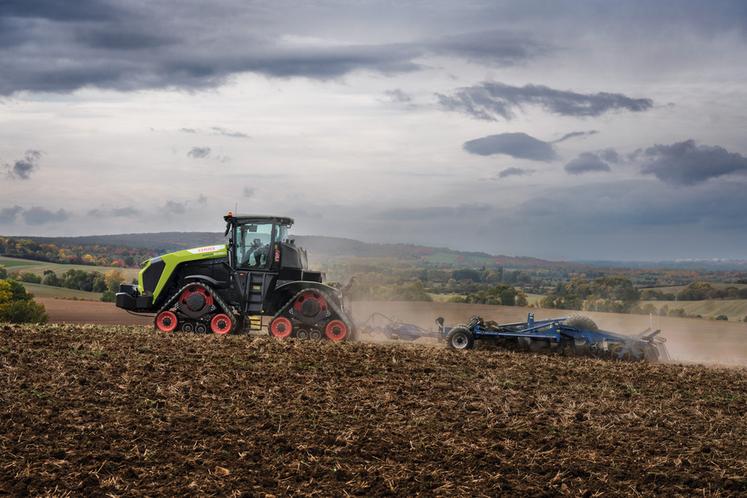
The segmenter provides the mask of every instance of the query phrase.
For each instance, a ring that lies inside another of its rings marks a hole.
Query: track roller
[[[343,341],[348,336],[349,330],[347,325],[341,320],[332,320],[326,325],[325,330],[325,336],[330,340],[334,342]]]
[[[288,318],[280,316],[273,319],[270,323],[268,328],[270,335],[279,339],[284,339],[290,337],[293,331],[293,326],[291,322]]]
[[[224,335],[229,334],[233,325],[231,320],[229,316],[223,313],[219,313],[212,318],[210,324],[211,331],[215,334],[220,335]]]
[[[169,311],[163,311],[157,315],[155,322],[156,328],[160,331],[170,333],[174,331],[178,325],[178,321],[176,316],[173,312]]]

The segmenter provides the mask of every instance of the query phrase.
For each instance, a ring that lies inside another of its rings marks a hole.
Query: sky
[[[295,217],[294,233],[347,237],[372,242],[402,242],[502,254],[571,260],[666,260],[688,258],[747,258],[747,3],[740,1],[410,1],[222,1],[3,0],[0,4],[0,233],[7,235],[79,235],[165,231],[220,231],[226,210]]]

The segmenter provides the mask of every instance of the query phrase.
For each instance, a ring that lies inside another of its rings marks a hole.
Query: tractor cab
[[[256,272],[279,272],[279,280],[302,280],[304,271],[308,269],[307,253],[304,249],[295,245],[295,241],[288,239],[288,231],[295,221],[288,217],[251,215],[235,215],[229,212],[224,218],[226,222],[226,229],[225,233],[228,237],[228,253],[229,263],[232,269]]]
[[[288,229],[292,226],[293,222],[291,218],[284,217],[245,215],[234,215],[230,212],[223,218],[226,222],[226,234],[229,238],[229,259],[232,268],[250,270],[268,270],[280,262],[280,245],[287,240]]]

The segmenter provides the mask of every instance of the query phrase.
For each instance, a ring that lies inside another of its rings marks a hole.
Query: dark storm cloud
[[[655,145],[639,153],[638,157],[643,158],[642,173],[655,175],[662,182],[679,186],[690,186],[705,182],[710,179],[726,175],[740,173],[747,173],[747,157],[737,153],[732,153],[719,146],[697,145],[693,139],[669,145]]]
[[[531,35],[504,30],[470,31],[471,23],[450,28],[463,33],[433,36],[426,32],[419,38],[396,44],[387,38],[369,43],[342,43],[305,42],[302,38],[329,37],[329,32],[312,33],[309,27],[328,22],[329,13],[326,7],[278,2],[270,9],[237,1],[229,1],[210,7],[196,3],[181,4],[177,10],[168,2],[115,3],[102,0],[68,2],[44,1],[7,1],[0,4],[0,96],[25,90],[35,92],[68,92],[88,86],[126,91],[147,88],[176,88],[197,89],[219,85],[236,73],[252,72],[274,77],[302,77],[332,79],[360,70],[389,74],[413,71],[423,67],[415,60],[427,55],[446,55],[488,64],[512,65],[547,52],[548,46]],[[300,31],[301,37],[288,37],[300,28],[292,19],[300,10],[308,21]],[[341,3],[336,10],[356,11],[356,7]],[[400,6],[400,11],[418,7]]]
[[[42,154],[39,150],[27,150],[23,158],[14,161],[12,165],[7,165],[8,173],[11,178],[23,180],[28,180],[33,172],[38,169],[38,164]]]
[[[243,72],[254,72],[276,77],[301,76],[320,79],[332,79],[357,70],[369,70],[387,74],[416,70],[420,67],[412,60],[424,52],[422,48],[410,45],[385,45],[309,46],[284,42],[278,35],[262,37],[241,29],[205,30],[198,10],[185,8],[172,20],[173,13],[154,5],[148,14],[122,10],[117,19],[86,21],[7,17],[2,19],[6,39],[0,50],[0,94],[6,95],[25,90],[35,92],[68,92],[88,86],[126,91],[147,88],[177,88],[197,89],[221,85],[232,75]],[[232,19],[213,19],[218,24],[234,25]]]
[[[598,154],[590,152],[584,152],[577,157],[566,164],[564,170],[570,174],[577,175],[592,172],[607,172],[611,171],[609,164],[602,159]]]
[[[3,0],[0,4],[0,17],[27,18],[36,18],[51,21],[61,21],[65,22],[76,21],[91,21],[111,19],[121,15],[122,11],[112,6],[110,2],[98,0],[77,0],[73,2],[62,2],[58,0]]]
[[[124,24],[111,23],[101,27],[83,27],[75,33],[75,38],[80,44],[97,50],[106,49],[114,51],[135,51],[145,49],[154,49],[176,43],[178,38],[161,35]]]
[[[622,94],[603,92],[588,94],[583,94],[571,91],[557,90],[541,85],[512,86],[497,82],[484,82],[474,86],[459,88],[451,95],[436,94],[440,104],[445,110],[461,112],[477,119],[496,121],[500,119],[510,120],[515,117],[515,110],[528,105],[538,106],[551,113],[567,116],[583,117],[600,115],[610,111],[621,110],[640,112],[652,108],[653,100],[646,98],[631,98]]]
[[[504,178],[512,176],[524,176],[531,175],[534,171],[534,170],[523,168],[513,167],[509,167],[499,172],[498,175],[499,178]]]
[[[207,158],[211,153],[211,147],[193,147],[188,151],[187,155],[192,158],[196,159],[200,159]]]
[[[57,222],[63,222],[69,219],[70,215],[68,212],[63,209],[59,209],[56,211],[52,211],[42,207],[33,206],[33,207],[22,211],[21,215],[27,225],[39,225]]]
[[[140,216],[141,212],[137,208],[130,206],[125,206],[125,207],[98,209],[93,209],[88,212],[89,217],[90,216],[108,218],[131,218]]]
[[[14,206],[0,209],[0,223],[5,224],[11,224],[15,222],[18,216],[24,209],[20,206],[16,205]]]
[[[530,136],[524,133],[502,133],[483,137],[465,142],[463,145],[464,150],[472,154],[487,156],[495,154],[504,154],[517,158],[548,162],[557,159],[558,157],[552,144],[543,141]]]

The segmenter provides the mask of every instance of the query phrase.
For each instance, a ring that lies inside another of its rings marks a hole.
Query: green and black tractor
[[[323,273],[308,270],[307,252],[288,238],[288,230],[294,222],[289,217],[234,215],[229,212],[224,218],[228,243],[179,251],[153,258],[144,262],[136,285],[122,284],[116,296],[116,306],[135,313],[155,313],[155,328],[164,332],[176,331],[225,334],[262,329],[262,316],[272,316],[267,326],[270,335],[278,338],[323,339],[334,341],[352,340],[355,331],[353,323],[346,311],[341,289],[323,283]]]

